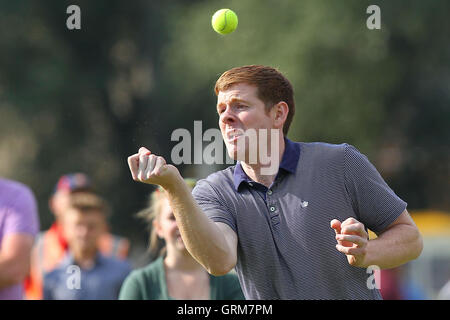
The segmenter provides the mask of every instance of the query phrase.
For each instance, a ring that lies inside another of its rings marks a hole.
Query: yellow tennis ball
[[[212,21],[211,21],[213,29],[217,32],[221,34],[228,34],[234,31],[237,27],[238,23],[238,19],[236,13],[229,9],[219,9],[212,17]]]

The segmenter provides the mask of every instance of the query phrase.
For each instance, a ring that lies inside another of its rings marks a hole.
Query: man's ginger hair
[[[267,113],[275,104],[283,101],[288,105],[289,111],[283,127],[283,132],[286,137],[295,112],[295,106],[293,94],[293,88],[289,80],[285,77],[276,69],[271,67],[259,65],[250,65],[233,68],[225,72],[220,76],[215,85],[215,92],[217,96],[220,91],[228,90],[232,86],[239,83],[246,83],[257,87],[257,97],[265,103]]]

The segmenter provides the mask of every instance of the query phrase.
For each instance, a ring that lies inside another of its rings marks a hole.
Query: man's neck
[[[71,250],[73,255],[74,260],[80,267],[84,269],[88,269],[92,268],[95,264],[95,261],[97,253],[97,249],[95,247],[94,249],[84,250]]]
[[[260,183],[268,187],[273,183],[278,172],[279,166],[281,162],[284,153],[285,147],[285,142],[283,136],[281,136],[279,141],[278,156],[273,158],[271,156],[267,157],[272,160],[269,164],[263,165],[259,163],[255,164],[248,164],[244,162],[240,162],[243,170],[247,174],[249,178],[256,182]],[[270,166],[275,166],[275,170],[267,170]],[[265,173],[264,168],[266,171],[273,171],[269,174]],[[269,150],[269,153],[273,152],[273,150]],[[273,163],[274,159],[278,163]]]

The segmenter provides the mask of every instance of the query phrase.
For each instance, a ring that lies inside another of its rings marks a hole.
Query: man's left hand
[[[366,259],[368,239],[368,234],[365,229],[364,225],[360,222],[353,218],[348,218],[342,223],[336,219],[332,220],[330,224],[336,233],[336,239],[338,243],[336,249],[347,256],[348,263],[353,266],[360,267],[365,267],[366,263]]]

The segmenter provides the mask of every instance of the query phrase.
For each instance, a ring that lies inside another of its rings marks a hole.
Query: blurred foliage
[[[38,196],[42,228],[47,228],[53,219],[47,208],[47,200],[58,177],[67,172],[82,171],[91,175],[100,193],[108,199],[114,209],[111,223],[113,232],[128,236],[136,243],[147,240],[142,224],[131,216],[145,205],[150,187],[132,182],[125,159],[143,145],[170,159],[171,148],[177,143],[170,141],[171,132],[178,127],[193,131],[193,120],[203,120],[203,130],[218,127],[213,88],[218,75],[232,67],[248,64],[263,64],[277,67],[292,81],[296,96],[296,115],[289,134],[290,139],[305,141],[349,142],[366,154],[397,194],[409,202],[409,208],[431,208],[450,211],[449,183],[450,179],[450,23],[446,15],[450,12],[450,2],[444,0],[424,1],[377,1],[381,11],[381,30],[368,30],[366,9],[372,2],[359,0],[333,1],[264,0],[230,1],[118,1],[51,1],[39,2],[19,0],[0,2],[0,175],[29,184]],[[209,18],[219,8],[232,8],[239,16],[239,25],[235,32],[225,37],[212,31]],[[81,30],[71,31],[66,28],[66,9],[71,3],[81,7]],[[204,175],[218,167],[180,166],[185,175]]]

